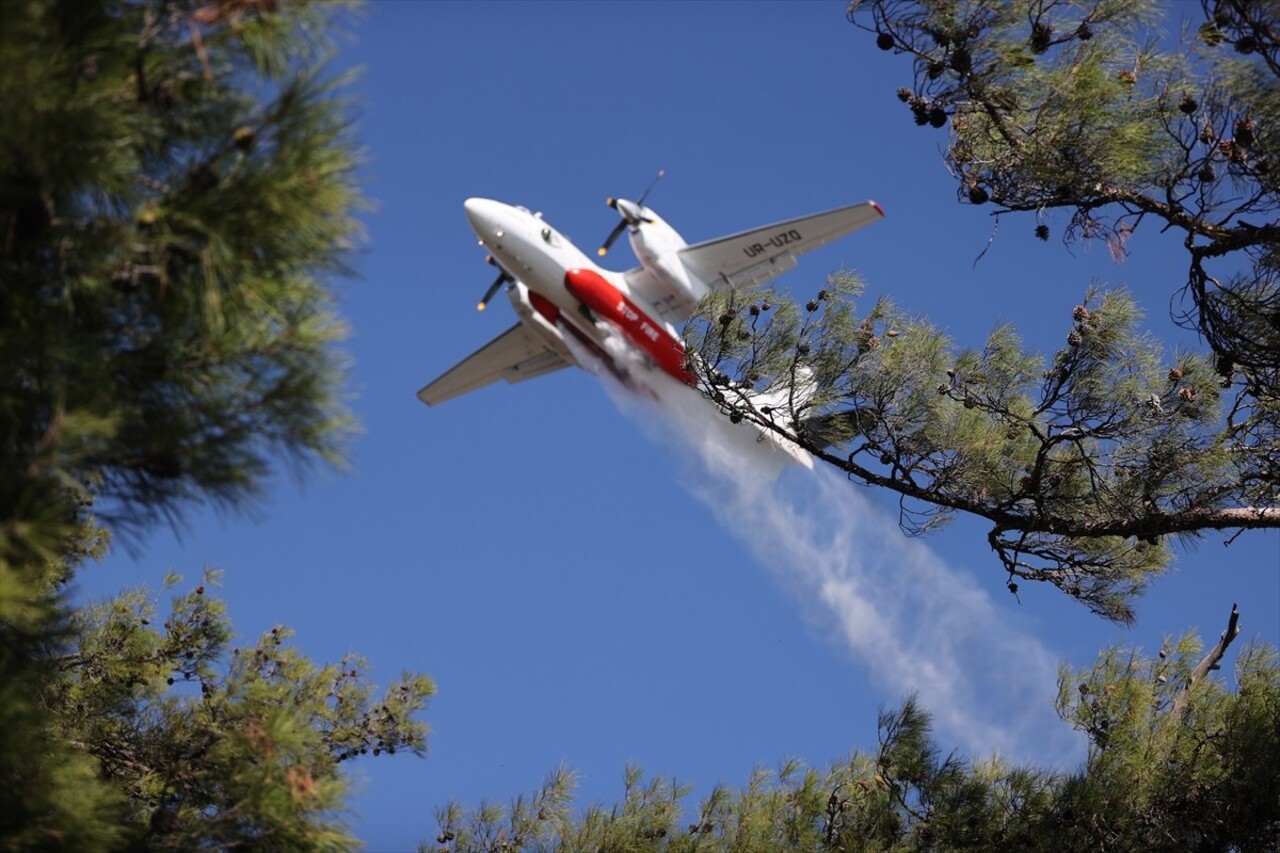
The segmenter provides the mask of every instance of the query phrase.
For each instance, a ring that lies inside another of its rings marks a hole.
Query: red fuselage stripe
[[[660,369],[685,384],[696,386],[696,379],[686,368],[685,353],[682,344],[615,287],[593,270],[571,269],[565,274],[565,288],[578,300],[595,314],[617,326],[629,340],[647,354]]]

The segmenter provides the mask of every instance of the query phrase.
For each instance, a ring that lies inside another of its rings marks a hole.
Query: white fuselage
[[[431,406],[497,381],[522,382],[572,364],[596,372],[601,365],[634,390],[645,390],[676,412],[720,402],[720,391],[700,387],[695,355],[686,353],[676,328],[697,314],[701,299],[713,288],[752,288],[769,281],[795,266],[797,257],[883,218],[883,210],[871,200],[754,228],[691,245],[643,202],[648,191],[636,202],[620,199],[608,201],[623,219],[598,252],[602,257],[624,228],[640,265],[623,273],[603,269],[541,217],[523,208],[480,197],[466,200],[465,210],[472,227],[502,272],[480,301],[481,310],[503,282],[521,322],[505,330],[417,393],[422,401]],[[812,459],[783,434],[808,417],[810,392],[796,389],[792,387],[738,389],[751,410],[737,431],[766,442],[800,464],[811,467]]]
[[[653,316],[640,305],[652,302],[655,289],[687,286],[687,276],[675,253],[686,244],[673,229],[646,209],[646,226],[632,229],[632,243],[642,267],[629,276],[601,268],[546,221],[525,209],[489,199],[474,198],[466,200],[465,211],[474,231],[500,267],[515,280],[508,294],[518,314],[557,354],[584,367],[563,336],[570,334],[624,378],[605,347],[605,337],[620,332],[651,364],[679,381],[692,385],[692,378],[683,368],[683,348],[672,322]]]
[[[570,311],[575,307],[562,282],[565,271],[574,268],[598,269],[588,256],[541,218],[523,208],[488,199],[470,198],[464,204],[467,217],[480,242],[506,272],[556,304],[561,310]]]

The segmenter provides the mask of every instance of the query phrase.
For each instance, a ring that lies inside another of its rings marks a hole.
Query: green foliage
[[[272,456],[337,461],[350,420],[340,401],[341,364],[331,345],[344,333],[321,277],[343,268],[343,258],[358,236],[354,149],[334,83],[321,76],[312,40],[332,6],[228,3],[196,8],[176,3],[6,3],[0,38],[0,99],[7,107],[0,135],[0,278],[0,359],[7,368],[0,382],[0,558],[10,561],[55,553],[86,500],[117,529],[178,517],[191,501],[211,499],[232,507],[253,496]]]
[[[1140,311],[1125,291],[1087,292],[1058,351],[1046,359],[1024,348],[1011,326],[995,328],[982,349],[960,350],[930,325],[883,300],[862,316],[855,315],[856,277],[841,272],[803,305],[770,291],[711,293],[684,334],[703,390],[731,418],[774,431],[862,482],[889,488],[903,496],[901,522],[909,532],[924,532],[958,510],[990,521],[989,539],[1017,595],[1019,579],[1048,581],[1109,619],[1129,621],[1133,599],[1171,560],[1170,537],[1190,539],[1209,531],[1280,526],[1280,293],[1276,279],[1280,202],[1272,164],[1280,168],[1275,119],[1280,119],[1280,21],[1266,4],[1215,4],[1198,52],[1162,47],[1159,4],[1152,2],[930,2],[871,0],[850,5],[850,21],[877,34],[877,46],[912,57],[915,81],[898,92],[920,125],[950,128],[946,160],[964,202],[997,205],[996,216],[1035,212],[1038,237],[1047,238],[1049,210],[1071,211],[1067,239],[1106,239],[1118,257],[1142,218],[1153,217],[1187,233],[1189,314],[1211,350],[1170,352],[1140,331]],[[759,405],[762,391],[790,405]]]
[[[1158,345],[1140,333],[1138,308],[1124,290],[1090,294],[1073,312],[1063,348],[1046,360],[1025,350],[1011,326],[996,327],[981,350],[960,350],[930,325],[882,300],[863,316],[857,316],[849,276],[842,274],[803,306],[773,292],[719,292],[708,296],[685,335],[705,392],[733,416],[784,434],[860,480],[893,489],[907,498],[902,521],[913,533],[928,529],[960,510],[992,521],[991,543],[1012,577],[1049,581],[1105,616],[1127,620],[1130,601],[1170,559],[1162,538],[1213,527],[1275,524],[1275,519],[1235,512],[1259,494],[1252,475],[1274,450],[1259,448],[1222,420],[1220,388],[1210,359],[1185,352],[1166,362]],[[759,391],[802,387],[812,395],[791,395],[792,406],[758,407]]]
[[[1276,692],[1277,660],[1274,648],[1254,645],[1243,650],[1236,664],[1236,692],[1226,692],[1218,682],[1192,682],[1192,672],[1201,644],[1193,634],[1176,641],[1168,641],[1157,657],[1142,658],[1128,650],[1106,649],[1090,671],[1060,677],[1060,710],[1068,720],[1090,737],[1089,773],[1096,785],[1081,785],[1070,792],[1067,803],[1079,815],[1091,815],[1090,841],[1111,846],[1133,838],[1121,849],[1164,849],[1273,850],[1280,821],[1280,784],[1269,768],[1280,755],[1280,693]],[[1183,693],[1192,692],[1185,707],[1178,707]]]
[[[47,656],[49,648],[63,641],[69,630],[63,621],[49,617],[56,609],[56,595],[27,596],[27,610],[18,621],[0,617],[0,851],[121,849],[129,834],[123,824],[124,793],[101,782],[96,761],[57,736],[50,728],[48,712],[39,698],[44,687],[60,675],[56,663]]]
[[[1165,13],[1185,8],[1151,0],[1047,3],[1031,0],[1002,3],[925,0],[855,0],[849,7],[850,22],[877,35],[877,45],[912,57],[914,80],[898,91],[919,124],[950,128],[946,158],[962,203],[997,205],[995,215],[1033,211],[1037,235],[1047,240],[1050,211],[1068,212],[1065,239],[1104,239],[1116,256],[1123,256],[1129,235],[1147,218],[1184,233],[1189,265],[1179,320],[1200,331],[1221,360],[1220,372],[1229,378],[1239,369],[1247,386],[1262,381],[1274,397],[1280,360],[1280,255],[1280,185],[1274,180],[1280,157],[1280,21],[1274,3],[1202,1],[1203,24],[1184,30],[1176,40],[1160,28]]]
[[[147,837],[151,849],[187,850],[211,843],[228,848],[247,842],[281,848],[349,849],[355,846],[339,819],[345,787],[339,764],[367,752],[425,751],[426,726],[414,718],[435,690],[429,678],[407,675],[376,697],[366,679],[364,662],[350,657],[336,665],[316,666],[288,644],[289,630],[278,626],[264,633],[253,646],[228,648],[232,637],[223,602],[211,593],[218,576],[207,571],[203,583],[174,598],[162,624],[147,590],[133,590],[74,614],[70,652],[58,661],[60,676],[42,689],[42,702],[59,711],[56,729],[60,739],[95,757],[102,777],[128,796],[128,823],[135,838]]]
[[[1238,658],[1234,690],[1215,679],[1190,681],[1200,643],[1190,634],[1150,659],[1131,649],[1108,649],[1089,670],[1060,673],[1062,718],[1089,738],[1089,752],[1083,767],[1066,772],[1015,766],[1000,760],[967,761],[954,753],[943,756],[932,736],[929,715],[911,698],[899,709],[881,712],[879,747],[872,753],[858,752],[822,771],[786,761],[776,772],[756,771],[743,790],[719,786],[694,807],[681,807],[687,791],[671,780],[645,780],[635,768],[625,774],[623,802],[611,808],[593,806],[575,817],[567,804],[572,778],[561,769],[530,799],[520,799],[509,809],[487,804],[472,812],[454,803],[437,815],[442,826],[435,845],[421,844],[418,850],[463,853],[507,851],[693,851],[733,853],[752,851],[1100,850],[1273,850],[1280,827],[1280,781],[1272,771],[1280,754],[1280,661],[1271,647],[1249,647]]]
[[[0,282],[0,617],[0,850],[352,849],[344,821],[341,764],[360,754],[424,750],[426,727],[415,718],[434,688],[427,678],[408,674],[375,697],[358,658],[318,667],[289,645],[284,628],[273,629],[251,647],[227,650],[232,634],[222,603],[208,592],[214,577],[175,600],[161,627],[148,593],[133,590],[95,607],[72,609],[63,592],[84,560],[103,556],[113,535],[134,539],[159,521],[177,522],[200,501],[239,511],[250,507],[274,462],[340,464],[352,421],[343,401],[343,362],[334,345],[345,334],[326,286],[359,240],[357,157],[339,81],[323,71],[328,39],[345,5],[267,0],[16,0],[0,6]]]

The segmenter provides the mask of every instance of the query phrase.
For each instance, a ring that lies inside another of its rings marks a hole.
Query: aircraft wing
[[[521,321],[510,328],[419,391],[417,396],[428,405],[435,405],[502,379],[512,384],[536,377],[568,366],[569,362],[542,344]]]
[[[681,261],[701,281],[712,288],[729,284],[741,286],[763,283],[794,267],[798,255],[811,251],[883,218],[883,211],[873,200],[766,226],[685,247],[678,252]]]

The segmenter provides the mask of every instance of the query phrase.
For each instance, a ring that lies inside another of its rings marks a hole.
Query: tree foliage
[[[910,531],[924,531],[958,510],[990,520],[989,541],[1009,573],[1011,590],[1017,578],[1048,581],[1110,619],[1130,619],[1130,601],[1169,560],[1168,538],[1216,529],[1274,526],[1280,522],[1275,506],[1276,445],[1251,439],[1257,424],[1236,410],[1226,414],[1211,357],[1183,351],[1167,361],[1158,345],[1138,331],[1139,309],[1123,290],[1091,294],[1067,318],[1063,347],[1047,361],[1025,350],[1010,326],[997,327],[981,350],[960,350],[925,320],[907,315],[884,299],[860,316],[855,306],[856,280],[837,275],[803,307],[773,292],[725,292],[709,297],[687,335],[705,391],[732,416],[782,434],[863,482],[889,488],[903,496],[902,522]],[[787,406],[757,408],[759,392],[791,389]]]
[[[349,132],[341,83],[323,70],[329,39],[343,6],[282,0],[18,0],[0,6],[0,320],[0,613],[0,849],[345,849],[355,846],[343,823],[341,763],[367,751],[423,750],[426,727],[415,717],[434,688],[426,678],[408,674],[376,698],[357,659],[317,667],[288,644],[283,627],[240,649],[228,648],[233,633],[208,578],[160,616],[147,593],[132,590],[94,607],[72,608],[65,592],[83,561],[103,556],[114,534],[132,538],[202,502],[237,511],[251,506],[275,461],[339,463],[352,420],[343,402],[343,363],[334,345],[344,334],[327,286],[359,239],[358,149]]]
[[[79,610],[72,617],[76,645],[57,662],[64,675],[43,690],[42,703],[58,710],[57,735],[98,759],[101,774],[126,795],[125,824],[148,839],[150,849],[188,850],[210,845],[223,849],[255,843],[278,849],[348,849],[354,845],[340,818],[346,781],[338,774],[340,763],[368,753],[424,752],[426,727],[412,717],[435,690],[426,677],[406,675],[377,697],[365,678],[366,663],[352,656],[335,665],[315,666],[288,643],[291,631],[276,625],[251,645],[229,648],[233,635],[223,603],[211,594],[217,573],[206,573],[202,583],[173,599],[162,624],[147,590],[129,590],[109,601]]]
[[[0,135],[0,272],[6,284],[0,302],[4,452],[2,553],[9,561],[59,551],[58,522],[76,518],[67,498],[95,502],[97,516],[119,528],[178,516],[194,499],[239,504],[254,495],[272,454],[337,461],[348,417],[340,402],[341,366],[331,344],[343,334],[322,277],[341,266],[357,235],[355,157],[342,104],[317,64],[326,13],[323,6],[226,0],[221,3],[17,3],[4,5],[2,97],[8,114]]]
[[[911,56],[915,80],[899,92],[919,124],[950,125],[946,163],[957,179],[961,202],[997,205],[998,213],[1035,212],[1038,221],[1057,208],[1069,213],[1066,239],[1104,239],[1120,254],[1130,234],[1146,219],[1182,234],[1189,261],[1185,320],[1201,332],[1222,361],[1220,371],[1229,377],[1236,366],[1271,374],[1280,366],[1280,148],[1280,20],[1273,5],[1252,0],[1201,0],[1199,22],[1172,21],[1182,34],[1161,33],[1162,13],[1193,11],[1156,2],[912,2],[908,0],[873,0],[850,5],[850,21],[875,33],[879,47]]]
[[[1154,3],[918,3],[883,0],[850,7],[851,21],[876,32],[878,45],[914,58],[914,87],[899,90],[918,124],[949,128],[947,165],[959,180],[962,201],[998,205],[996,216],[1069,209],[1068,239],[1106,238],[1117,251],[1145,217],[1185,232],[1190,265],[1188,313],[1210,346],[1171,351],[1142,333],[1139,308],[1124,290],[1090,288],[1064,324],[1063,347],[1046,358],[1024,348],[1012,326],[997,327],[981,349],[960,349],[927,323],[883,300],[861,315],[855,312],[856,277],[838,273],[804,306],[771,291],[714,293],[685,332],[702,388],[732,417],[784,435],[857,480],[899,493],[904,527],[919,532],[959,511],[983,517],[1014,594],[1021,579],[1048,581],[1109,619],[1131,620],[1131,600],[1170,561],[1169,539],[1280,525],[1280,385],[1274,357],[1280,334],[1276,270],[1280,197],[1270,163],[1280,164],[1280,79],[1275,66],[1275,17],[1260,4],[1223,3],[1197,35],[1203,50],[1192,58],[1154,39]],[[755,404],[759,391],[784,392],[789,405],[764,410]]]
[[[469,810],[454,802],[437,813],[440,829],[434,844],[422,842],[421,853],[497,853],[501,851],[694,851],[734,853],[753,851],[1099,850],[1116,851],[1274,851],[1280,827],[1280,780],[1272,770],[1280,756],[1280,661],[1271,647],[1249,646],[1237,658],[1234,690],[1215,678],[1194,677],[1202,665],[1215,666],[1226,646],[1201,658],[1198,638],[1187,634],[1149,657],[1123,647],[1104,650],[1091,668],[1060,672],[1059,715],[1089,740],[1084,766],[1066,773],[1010,764],[996,757],[977,761],[941,751],[931,734],[929,714],[912,699],[879,715],[879,746],[819,770],[789,760],[773,772],[758,770],[743,789],[718,786],[696,805],[686,804],[689,789],[670,779],[647,779],[634,767],[625,772],[623,800],[611,807],[594,806],[575,816],[569,807],[573,775],[557,770],[537,792],[506,807],[490,804]]]

